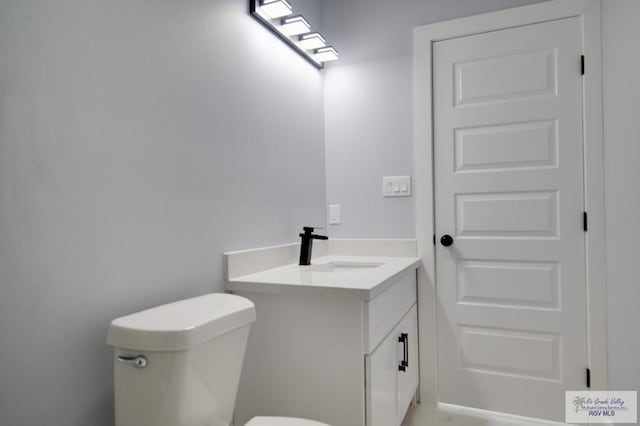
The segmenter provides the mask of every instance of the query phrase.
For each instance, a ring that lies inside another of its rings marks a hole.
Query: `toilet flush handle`
[[[148,363],[148,359],[142,355],[136,356],[117,356],[117,361],[134,367],[140,369],[147,367]]]

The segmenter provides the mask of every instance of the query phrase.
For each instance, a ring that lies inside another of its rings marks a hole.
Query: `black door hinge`
[[[587,211],[583,212],[583,229],[586,233],[588,229],[588,222]]]
[[[586,387],[589,388],[591,387],[591,375],[590,368],[587,368],[586,371]]]
[[[581,75],[584,75],[585,73],[585,56],[583,55],[581,55]]]
[[[433,234],[433,244],[435,247],[436,243],[436,236],[437,235]]]

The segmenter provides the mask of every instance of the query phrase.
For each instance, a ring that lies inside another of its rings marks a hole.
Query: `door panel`
[[[538,168],[543,166],[557,167],[557,123],[554,119],[492,126],[471,127],[454,130],[456,167],[455,172],[490,170],[496,171],[528,167]]]
[[[508,237],[512,238],[533,237],[557,237],[557,204],[557,192],[497,192],[493,193],[456,194],[455,198],[456,204],[456,236]]]
[[[467,260],[458,262],[457,281],[458,291],[457,304],[495,305],[516,307],[559,310],[559,268],[557,263],[543,262],[522,262],[504,261]]]
[[[460,351],[461,367],[473,371],[520,376],[524,378],[538,378],[560,380],[560,357],[559,336],[555,334],[537,333],[531,333],[520,330],[495,329],[486,327],[480,327],[462,326],[460,330]]]
[[[496,102],[519,99],[537,96],[554,95],[557,89],[556,74],[556,60],[557,52],[555,48],[538,50],[518,51],[510,51],[495,57],[480,57],[459,60],[453,63],[455,92],[455,106]]]
[[[454,244],[448,247],[438,244],[436,251],[436,272],[438,307],[439,400],[443,402],[554,420],[564,420],[564,391],[585,388],[586,348],[585,244],[581,221],[583,208],[582,82],[580,73],[581,27],[577,17],[436,42],[433,49],[435,216],[438,238],[445,233],[453,236]]]

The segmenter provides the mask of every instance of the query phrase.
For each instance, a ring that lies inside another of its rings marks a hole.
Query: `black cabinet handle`
[[[399,371],[401,371],[406,372],[406,368],[408,367],[408,335],[407,333],[401,333],[401,334],[398,339],[398,342],[403,344],[403,359],[400,363],[398,367]]]
[[[409,338],[408,334],[405,333],[405,343],[406,341],[405,348],[406,353],[405,358],[405,366],[408,367],[409,367]]]
[[[441,237],[440,241],[443,246],[448,247],[452,245],[453,243],[453,239],[450,235],[446,234]]]

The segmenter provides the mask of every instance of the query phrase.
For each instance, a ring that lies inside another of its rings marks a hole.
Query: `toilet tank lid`
[[[107,341],[111,346],[128,349],[151,351],[177,351],[191,348],[215,337],[245,325],[249,324],[255,320],[255,308],[253,302],[241,296],[222,293],[214,293],[159,306],[113,320],[109,326]]]

